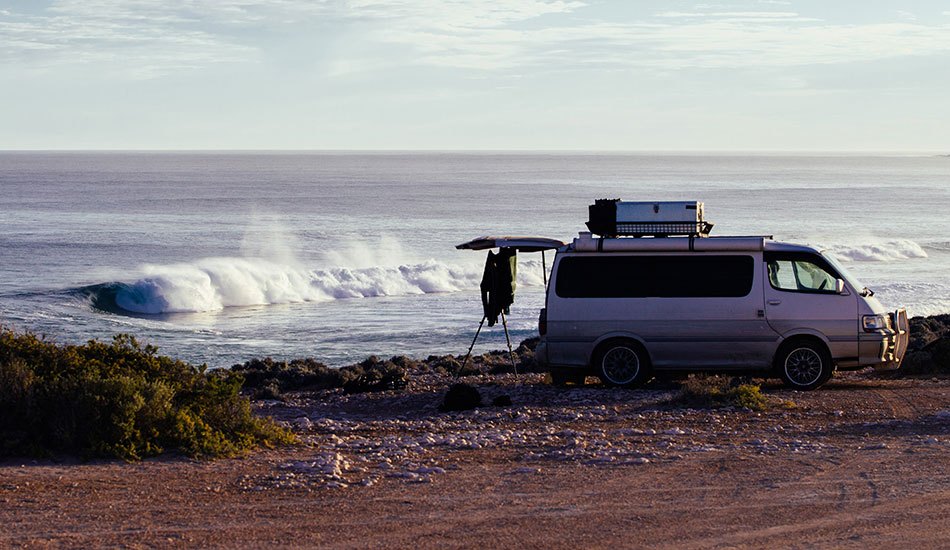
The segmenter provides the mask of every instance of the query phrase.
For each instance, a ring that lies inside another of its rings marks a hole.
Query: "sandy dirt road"
[[[242,459],[201,462],[165,457],[132,464],[109,461],[86,463],[7,461],[0,465],[0,548],[646,548],[669,549],[736,548],[950,548],[950,382],[943,380],[878,380],[855,374],[836,377],[825,389],[805,394],[770,390],[772,397],[793,401],[797,407],[767,412],[667,410],[650,405],[648,391],[624,395],[596,389],[575,389],[568,400],[545,408],[556,388],[521,389],[511,410],[441,415],[426,411],[371,424],[354,417],[352,400],[338,407],[300,401],[272,410],[288,418],[333,418],[334,409],[349,420],[342,426],[318,421],[300,433],[310,445],[255,453]],[[498,445],[446,444],[454,429],[472,439],[471,425],[486,425],[485,442],[498,433],[513,434]],[[330,475],[319,460],[330,451],[343,467]],[[382,452],[375,441],[394,442]],[[379,458],[390,465],[376,474]],[[417,443],[423,438],[439,440],[428,446]]]

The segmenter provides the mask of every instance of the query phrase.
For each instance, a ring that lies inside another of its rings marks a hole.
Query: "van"
[[[547,366],[555,384],[583,381],[587,376],[597,376],[607,385],[628,387],[646,382],[656,374],[697,371],[739,373],[780,377],[789,388],[812,391],[830,379],[836,369],[848,370],[871,366],[899,366],[907,348],[909,335],[906,310],[887,312],[873,294],[830,255],[810,246],[780,242],[768,237],[713,237],[698,235],[639,238],[618,236],[598,237],[586,231],[570,242],[557,247],[539,321],[540,342],[536,349],[536,360]],[[491,245],[537,250],[554,248],[549,239],[493,238]]]

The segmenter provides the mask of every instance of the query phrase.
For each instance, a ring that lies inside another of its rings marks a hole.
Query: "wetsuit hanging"
[[[490,327],[497,323],[498,317],[502,312],[508,314],[510,306],[513,302],[516,288],[517,252],[515,248],[500,248],[498,255],[489,250],[482,279],[480,285],[484,314]]]

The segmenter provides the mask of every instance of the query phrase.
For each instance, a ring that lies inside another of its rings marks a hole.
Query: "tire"
[[[598,377],[607,385],[617,387],[631,387],[647,381],[651,375],[650,361],[646,351],[639,343],[631,340],[613,340],[601,345],[595,354],[594,367]]]
[[[834,371],[834,367],[831,356],[824,344],[809,340],[793,340],[782,345],[776,355],[775,368],[785,385],[791,389],[809,391],[818,388],[830,379]]]

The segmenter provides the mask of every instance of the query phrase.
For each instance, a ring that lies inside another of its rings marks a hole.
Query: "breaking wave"
[[[409,265],[356,268],[337,267],[310,270],[263,260],[235,258],[211,258],[192,263],[144,267],[142,277],[132,282],[111,282],[88,286],[73,291],[89,300],[94,308],[110,312],[154,315],[158,314],[215,311],[228,307],[326,301],[342,299],[452,292],[477,289],[483,271],[477,263],[455,266],[434,260]],[[519,261],[518,284],[528,286],[541,285],[540,261]]]
[[[928,254],[918,243],[907,239],[895,239],[849,244],[841,244],[824,247],[836,257],[845,261],[879,261],[884,262],[910,259],[927,258]]]

